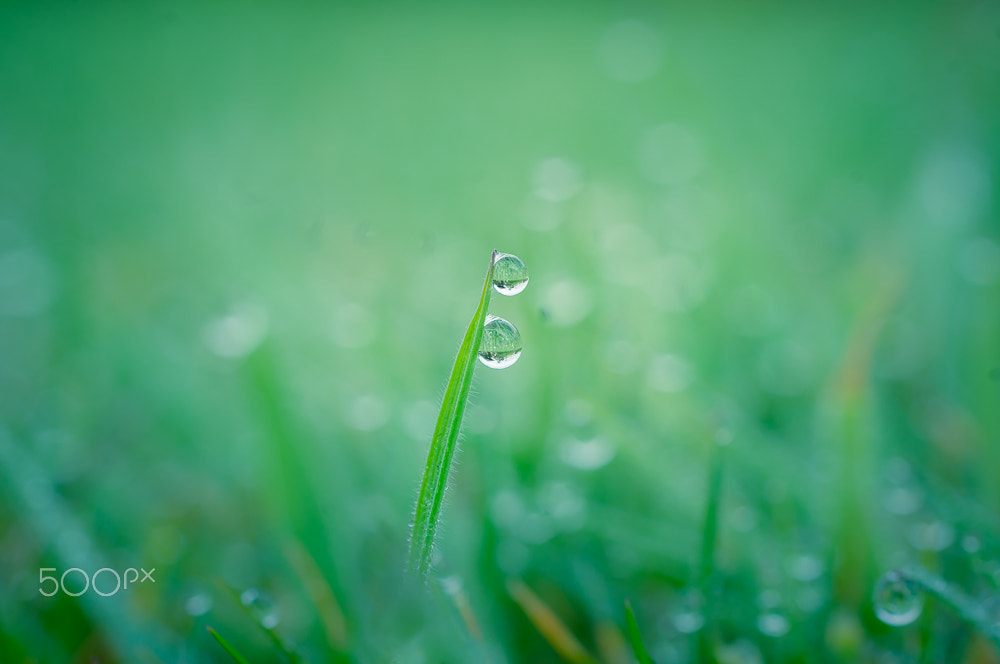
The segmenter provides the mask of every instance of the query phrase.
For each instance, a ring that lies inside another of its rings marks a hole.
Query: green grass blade
[[[648,653],[642,641],[641,634],[633,611],[630,602],[626,600],[625,605],[627,634],[637,660],[641,664],[655,664],[651,657]]]
[[[708,592],[707,586],[714,574],[715,568],[715,545],[717,537],[719,509],[722,485],[723,456],[725,448],[713,444],[710,455],[710,465],[702,535],[698,581],[702,592]]]
[[[694,661],[707,662],[711,661],[711,643],[715,609],[715,549],[718,527],[718,517],[721,495],[725,448],[713,442],[710,451],[710,462],[705,510],[702,531],[702,539],[697,584],[704,601],[705,626],[699,630],[695,639],[696,655]]]
[[[900,574],[916,583],[926,592],[932,595],[949,607],[962,619],[976,628],[996,645],[1000,648],[1000,625],[989,613],[983,604],[975,600],[958,587],[946,581],[942,578],[925,569],[916,567],[908,567],[900,570]]]
[[[227,653],[231,656],[233,660],[239,664],[249,664],[247,660],[216,631],[212,627],[208,626],[207,629],[209,632]]]
[[[258,628],[264,633],[286,660],[292,664],[299,664],[302,660],[301,656],[296,652],[294,647],[284,640],[275,628],[264,625],[254,611],[242,601],[240,593],[234,588],[219,579],[218,583],[229,597]]]
[[[494,264],[498,252],[493,250],[480,302],[462,342],[449,379],[430,447],[416,506],[410,544],[409,564],[411,572],[423,578],[428,572],[448,477],[468,399],[491,293]]]

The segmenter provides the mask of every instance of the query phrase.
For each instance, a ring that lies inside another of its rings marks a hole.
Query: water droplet
[[[907,578],[897,571],[890,571],[881,577],[876,584],[873,594],[873,603],[876,616],[885,623],[892,626],[901,626],[909,624],[918,618],[922,610],[924,602],[924,596],[922,590],[911,580]]]
[[[887,512],[897,515],[905,515],[912,514],[918,510],[922,503],[922,497],[920,493],[914,490],[903,487],[898,487],[890,489],[886,492],[883,498],[883,505]]]
[[[547,322],[551,325],[557,327],[570,327],[585,319],[591,312],[593,308],[592,298],[589,291],[582,285],[575,280],[567,278],[550,283],[539,298],[540,307],[547,315]]]
[[[583,527],[586,521],[586,503],[583,497],[570,483],[556,482],[543,487],[539,493],[538,500],[539,505],[552,520],[554,525],[563,531],[573,531]]]
[[[517,493],[511,490],[503,490],[496,495],[492,501],[490,511],[494,522],[502,527],[514,529],[527,512],[523,501]]]
[[[264,629],[272,629],[280,623],[280,613],[269,595],[260,591],[256,588],[248,588],[241,593],[240,600],[243,605],[248,608]]]
[[[973,535],[966,535],[962,540],[962,547],[965,552],[971,554],[975,554],[981,550],[981,543],[979,539]]]
[[[529,280],[527,268],[522,260],[514,255],[500,253],[494,262],[493,275],[493,282],[494,288],[498,293],[509,296],[513,296],[523,291]]]
[[[667,393],[681,392],[687,388],[694,378],[694,373],[691,367],[686,361],[675,355],[665,354],[654,357],[649,363],[647,380],[651,388]]]
[[[185,603],[185,611],[190,615],[196,617],[206,614],[212,607],[213,603],[211,597],[203,593],[198,593],[189,597]]]
[[[954,541],[956,536],[954,528],[950,525],[941,521],[929,521],[915,524],[910,530],[909,537],[911,544],[919,550],[928,551],[941,551],[949,547]]]
[[[884,473],[887,479],[894,484],[904,484],[910,480],[912,476],[912,470],[910,465],[905,459],[898,457],[892,457],[886,463]]]
[[[812,581],[820,577],[824,571],[824,564],[818,557],[807,554],[791,557],[787,562],[787,569],[790,576],[795,579],[800,581],[807,582]]]
[[[773,637],[781,637],[788,633],[790,626],[788,619],[778,613],[766,613],[760,615],[757,620],[757,626],[759,631],[763,634]]]
[[[462,582],[460,577],[456,575],[441,578],[439,582],[442,590],[449,595],[456,595],[462,592]]]
[[[520,334],[516,327],[504,319],[491,315],[487,315],[479,352],[479,360],[488,367],[496,369],[502,369],[513,365],[521,355],[522,345]],[[525,275],[525,284],[527,279]]]
[[[594,438],[590,440],[580,440],[571,438],[566,440],[560,445],[559,454],[562,461],[568,465],[581,470],[595,470],[607,465],[614,457],[617,451],[614,447],[600,438]]]
[[[682,594],[680,601],[672,617],[673,627],[679,632],[687,634],[696,632],[704,626],[705,618],[703,613],[704,599],[701,593],[695,589],[690,589]]]
[[[237,358],[247,355],[261,343],[267,334],[268,322],[267,310],[257,303],[244,303],[234,307],[231,313],[209,322],[203,330],[203,339],[208,348],[217,355],[228,358]]]

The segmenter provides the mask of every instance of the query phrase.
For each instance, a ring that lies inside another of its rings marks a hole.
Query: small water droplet
[[[280,613],[277,607],[269,595],[260,591],[256,588],[248,588],[241,593],[240,600],[243,605],[247,607],[264,629],[272,629],[280,623]]]
[[[206,614],[212,607],[213,603],[211,597],[203,593],[197,593],[189,597],[185,603],[185,611],[190,615],[196,617]]]
[[[762,634],[773,637],[781,637],[788,633],[790,626],[788,619],[779,613],[766,613],[760,615],[757,620],[757,625],[758,629]]]
[[[248,588],[241,593],[240,597],[241,603],[245,606],[251,606],[260,601],[260,593],[258,589],[254,588]]]
[[[560,445],[559,454],[562,461],[572,467],[582,470],[595,470],[607,465],[614,457],[617,451],[614,447],[600,438],[595,438],[588,440],[581,440],[574,438],[569,438]]]
[[[923,501],[921,493],[913,489],[902,487],[896,487],[889,490],[884,494],[883,501],[883,506],[889,513],[903,516],[915,513],[921,506]]]
[[[915,524],[910,530],[909,537],[911,544],[919,550],[928,551],[941,551],[949,547],[954,541],[956,536],[954,528],[946,522],[934,520]]]
[[[808,554],[790,557],[787,562],[787,569],[790,576],[795,579],[800,581],[807,582],[812,581],[820,577],[824,571],[824,564],[818,557]]]
[[[484,325],[483,334],[479,351],[479,360],[488,367],[496,369],[502,369],[513,365],[521,355],[522,345],[520,334],[516,327],[504,319],[491,315],[487,315]]]
[[[689,589],[682,594],[671,619],[674,629],[681,633],[688,634],[696,632],[704,626],[705,620],[703,611],[704,605],[704,599],[701,593],[695,589]]]
[[[882,576],[876,584],[873,594],[873,603],[876,616],[885,623],[892,626],[903,626],[911,623],[919,617],[924,604],[924,596],[922,590],[911,580],[907,578],[897,571],[890,571]]]
[[[529,280],[527,268],[522,260],[513,254],[497,254],[493,270],[493,286],[498,293],[509,296],[513,296],[523,291]]]

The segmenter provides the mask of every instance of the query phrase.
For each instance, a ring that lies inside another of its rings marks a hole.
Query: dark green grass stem
[[[903,576],[918,584],[924,591],[933,596],[949,607],[963,620],[975,627],[998,647],[1000,647],[1000,624],[989,614],[987,609],[982,603],[975,600],[958,587],[946,581],[942,578],[925,569],[917,567],[908,567],[897,571]]]
[[[303,662],[302,658],[296,651],[294,647],[283,639],[274,628],[266,626],[261,622],[260,618],[250,607],[243,603],[240,593],[234,588],[219,579],[218,583],[227,595],[264,634],[281,654],[285,660],[291,664],[299,664]]]
[[[701,549],[697,580],[698,587],[704,602],[705,627],[698,632],[696,639],[697,661],[706,662],[711,661],[711,633],[714,620],[715,580],[715,547],[717,536],[719,507],[721,495],[725,448],[713,441],[710,454],[707,496],[702,533]]]
[[[207,630],[230,656],[233,660],[239,664],[249,664],[247,660],[216,631],[208,625]]]
[[[627,634],[637,661],[641,664],[655,664],[651,657],[644,646],[638,624],[630,603],[627,599],[625,605]]]
[[[479,306],[469,326],[461,345],[450,376],[431,443],[416,506],[410,544],[409,566],[411,572],[424,578],[429,570],[432,553],[449,474],[470,392],[471,384],[483,332],[483,328],[492,290],[494,264],[498,252],[494,250],[491,257]]]

